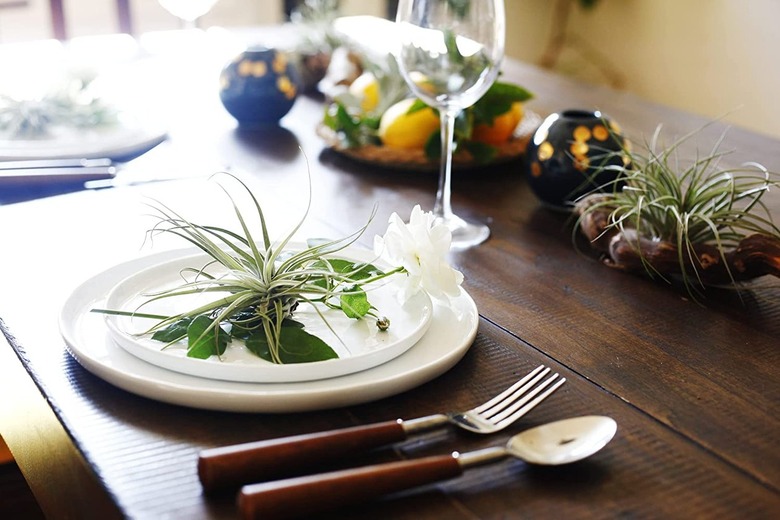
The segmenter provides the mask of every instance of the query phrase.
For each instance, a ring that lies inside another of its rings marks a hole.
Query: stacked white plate
[[[340,357],[320,362],[279,365],[268,362],[251,353],[238,341],[234,341],[222,356],[200,359],[186,357],[186,342],[163,349],[164,344],[143,334],[156,320],[96,313],[92,309],[105,309],[166,315],[188,310],[195,301],[182,301],[175,298],[162,300],[146,305],[148,294],[180,284],[182,268],[201,268],[207,261],[206,256],[190,249],[157,253],[125,262],[89,279],[78,287],[67,300],[60,314],[60,329],[69,351],[78,362],[92,373],[125,390],[157,400],[198,408],[229,411],[282,413],[334,408],[372,401],[411,389],[445,372],[461,359],[473,342],[478,327],[478,314],[473,300],[465,291],[447,303],[432,300],[422,291],[402,305],[397,301],[395,284],[385,283],[367,291],[372,305],[391,320],[390,330],[379,332],[371,319],[351,320],[338,311],[326,311],[327,326],[311,306],[302,305],[296,310],[295,319],[304,323],[307,331],[326,341]],[[345,251],[343,256],[352,260],[373,261],[371,252],[354,248]]]

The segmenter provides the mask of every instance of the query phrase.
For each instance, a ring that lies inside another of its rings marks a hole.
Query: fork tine
[[[540,372],[544,370],[540,377],[542,377],[551,370],[543,365],[540,365],[526,376],[512,385],[504,391],[481,405],[473,409],[472,412],[480,413],[480,414],[496,405],[496,404],[501,402],[510,395],[525,384]]]
[[[492,419],[498,427],[503,427],[512,423],[527,413],[545,399],[562,385],[567,380],[561,377],[555,384],[537,396],[532,400],[523,406],[521,401],[526,400],[531,397],[550,384],[550,383],[560,376],[556,373],[531,393],[522,400],[516,403],[500,414]]]
[[[510,395],[504,398],[503,401],[496,403],[493,407],[485,409],[485,410],[479,414],[485,418],[489,418],[497,414],[518,400],[522,398],[523,403],[535,395],[535,392],[528,396],[524,397],[523,396],[537,385],[542,378],[550,372],[550,368],[546,368],[533,378],[522,386],[518,388]]]
[[[546,380],[537,386],[535,386],[542,378],[544,374],[541,374],[516,392],[493,410],[489,410],[481,415],[486,418],[490,417],[492,422],[498,421],[511,414],[520,407],[524,405],[532,399],[545,388],[554,380],[560,376],[556,373]]]

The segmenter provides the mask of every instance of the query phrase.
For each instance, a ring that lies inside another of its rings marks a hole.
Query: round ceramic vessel
[[[292,107],[297,97],[300,83],[298,72],[285,53],[274,49],[256,48],[244,51],[223,69],[220,76],[220,98],[227,111],[243,126],[250,127],[276,124]]]
[[[540,200],[552,207],[563,209],[571,209],[575,200],[585,194],[594,191],[610,191],[619,187],[615,182],[619,176],[619,172],[604,168],[610,166],[624,166],[628,164],[628,157],[622,153],[628,145],[618,125],[598,111],[568,110],[547,117],[535,132],[528,146],[526,153],[529,185]]]

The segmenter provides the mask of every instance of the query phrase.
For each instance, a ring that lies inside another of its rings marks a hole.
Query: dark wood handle
[[[365,501],[387,494],[460,475],[463,471],[456,458],[450,455],[444,455],[371,466],[244,486],[238,497],[239,509],[243,519],[291,518],[311,514]]]
[[[353,453],[404,440],[406,435],[400,420],[369,425],[242,444],[205,450],[200,453],[198,463],[198,472],[201,483],[206,492],[231,489],[238,489],[241,485],[302,475],[316,470],[326,463],[347,457]]]

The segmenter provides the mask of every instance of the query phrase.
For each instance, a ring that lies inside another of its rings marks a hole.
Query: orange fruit
[[[510,138],[523,116],[523,106],[521,102],[514,102],[508,111],[500,115],[495,117],[491,125],[483,124],[478,124],[473,128],[471,140],[497,146],[506,143]]]
[[[409,109],[416,102],[416,98],[407,98],[393,105],[383,114],[378,131],[378,135],[385,146],[396,148],[413,149],[422,149],[433,133],[440,131],[440,122],[438,114],[430,106],[409,113]]]

